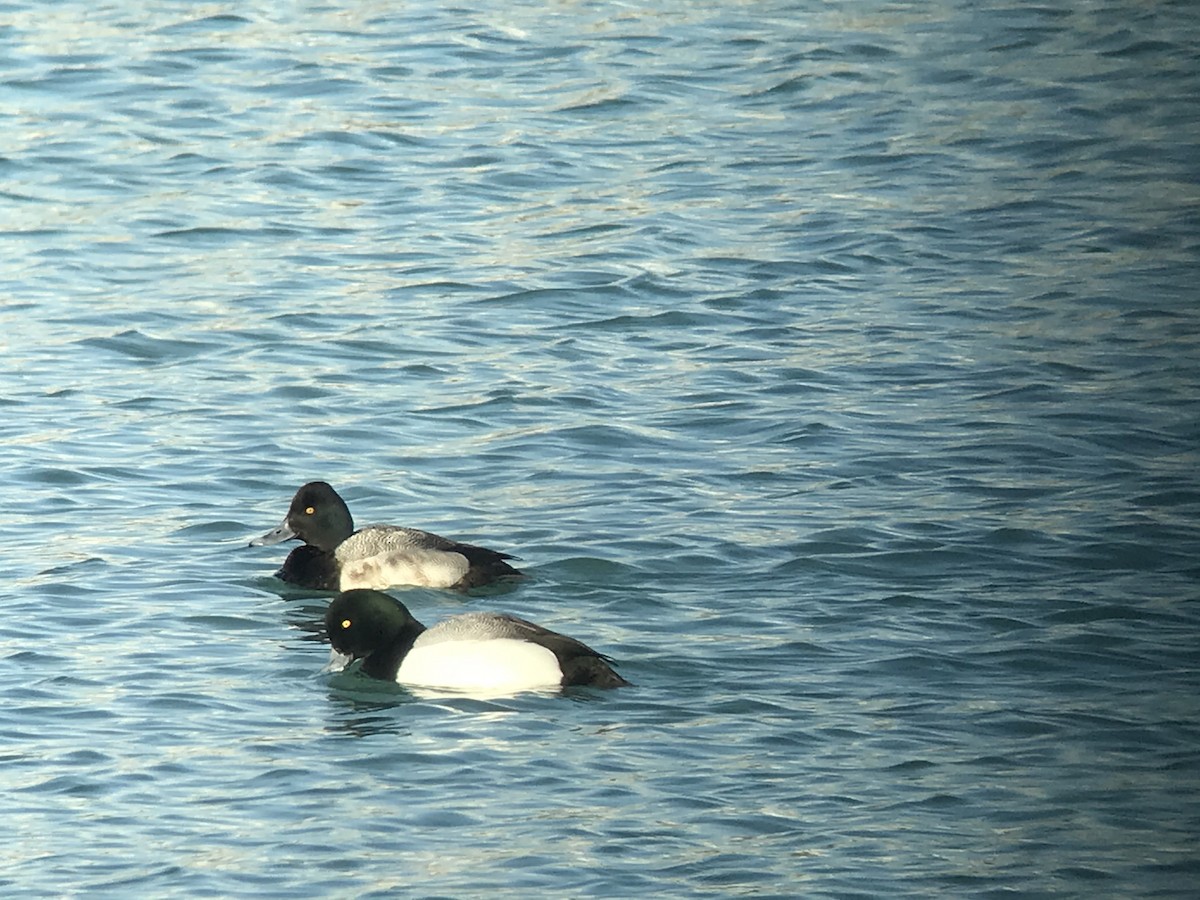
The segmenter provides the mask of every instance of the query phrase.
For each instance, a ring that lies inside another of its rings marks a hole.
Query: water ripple
[[[982,9],[962,2],[862,8],[774,2],[744,7],[668,3],[652,10],[515,4],[466,10],[331,3],[303,12],[70,2],[10,5],[4,27],[0,346],[8,611],[1,628],[3,807],[12,835],[0,882],[10,893],[579,895],[602,896],[1038,893],[1187,896],[1195,879],[1198,517],[1195,156],[1198,15],[1188,3]],[[475,608],[505,609],[582,638],[615,657],[634,689],[495,699],[428,698],[360,678],[321,676],[323,597],[276,581],[281,549],[245,545],[275,523],[296,485],[317,477],[336,483],[360,520],[407,523],[519,553],[529,581],[466,597],[413,589],[403,596],[424,621]]]

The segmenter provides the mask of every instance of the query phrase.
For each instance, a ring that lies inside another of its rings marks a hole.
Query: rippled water
[[[1199,874],[1200,310],[1196,309],[1200,12],[1189,2],[977,6],[971,3],[539,4],[140,4],[118,1],[0,6],[0,479],[6,592],[0,628],[0,808],[10,836],[0,854],[0,889],[24,896],[717,896],[1188,896]],[[415,525],[520,554],[531,582],[469,597],[433,590],[398,591],[424,622],[469,609],[508,609],[583,639],[617,658],[631,689],[493,701],[415,698],[396,688],[322,676],[321,595],[291,593],[271,577],[285,550],[245,545],[279,521],[296,486],[316,477],[336,484],[360,520]]]

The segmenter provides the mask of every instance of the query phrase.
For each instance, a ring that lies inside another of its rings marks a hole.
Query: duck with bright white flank
[[[612,669],[611,660],[579,641],[517,617],[504,614],[480,612],[452,616],[428,629],[415,619],[404,604],[390,595],[374,590],[356,589],[339,594],[331,603],[325,615],[326,634],[333,648],[329,670],[336,670],[359,658],[363,660],[361,671],[370,676],[409,686],[475,693],[508,694],[531,690],[554,690],[577,685],[612,688],[630,684]]]

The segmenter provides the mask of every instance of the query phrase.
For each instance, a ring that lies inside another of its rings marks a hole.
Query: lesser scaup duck
[[[251,542],[251,546],[269,545],[297,538],[305,543],[291,552],[277,576],[286,582],[318,590],[380,589],[400,584],[464,590],[507,578],[521,578],[523,574],[506,562],[512,555],[445,538],[416,528],[371,524],[356,531],[347,504],[328,483],[314,481],[298,489],[281,526]]]
[[[471,692],[507,693],[581,685],[611,688],[630,684],[613,670],[609,659],[579,641],[513,616],[482,611],[453,616],[428,629],[415,620],[403,603],[389,595],[375,590],[357,589],[338,594],[329,605],[325,618],[326,633],[333,649],[331,669],[355,659],[363,659],[361,670],[369,676],[411,686]]]

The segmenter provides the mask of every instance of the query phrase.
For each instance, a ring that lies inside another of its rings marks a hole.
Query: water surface
[[[0,628],[0,804],[8,830],[0,887],[23,896],[757,896],[1188,896],[1200,872],[1198,584],[1200,316],[1196,306],[1200,15],[1189,2],[978,7],[972,3],[540,4],[181,4],[10,3],[0,11],[0,478],[6,597]],[[323,676],[322,596],[291,591],[271,577],[286,549],[245,546],[279,521],[296,486],[317,477],[338,486],[360,520],[414,525],[520,554],[530,582],[469,597],[424,589],[397,591],[423,622],[472,609],[507,609],[580,638],[615,657],[633,689],[492,700],[414,698],[398,688]]]

